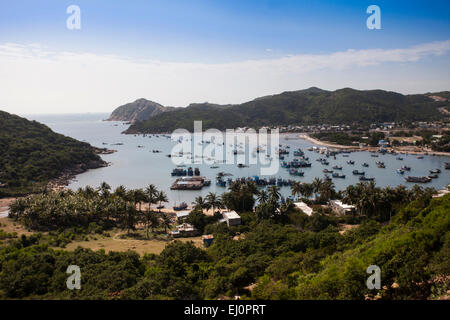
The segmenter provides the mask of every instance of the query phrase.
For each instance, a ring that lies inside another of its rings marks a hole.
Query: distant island
[[[36,121],[31,121],[18,116],[0,110],[0,148],[1,152],[0,163],[0,197],[24,195],[33,192],[38,192],[47,187],[51,188],[62,184],[66,184],[68,179],[87,170],[107,166],[106,162],[102,160],[98,154],[113,152],[111,150],[96,148],[87,143],[56,133],[46,126]]]
[[[261,97],[245,103],[233,105],[220,105],[208,103],[191,104],[185,108],[172,108],[169,114],[161,105],[141,99],[133,103],[120,107],[114,111],[110,118],[125,121],[131,121],[132,125],[123,133],[129,134],[148,133],[167,133],[179,128],[193,130],[193,121],[198,120],[203,120],[203,129],[215,128],[221,130],[242,127],[250,127],[257,128],[265,126],[332,124],[350,124],[354,123],[367,124],[383,122],[422,121],[432,121],[441,119],[446,116],[443,112],[448,111],[449,105],[447,97],[449,92],[406,95],[394,92],[381,90],[358,90],[347,88],[331,91],[324,90],[313,87],[308,89]],[[141,108],[146,104],[155,105],[153,111],[149,108]]]

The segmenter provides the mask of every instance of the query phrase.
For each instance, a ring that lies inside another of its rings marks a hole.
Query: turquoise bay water
[[[195,197],[200,195],[204,196],[209,192],[223,193],[226,189],[215,185],[215,176],[220,171],[232,174],[231,178],[248,177],[258,175],[262,178],[259,165],[251,165],[246,168],[238,168],[236,164],[216,164],[220,168],[212,169],[210,164],[191,165],[199,168],[202,175],[212,180],[211,186],[195,191],[173,191],[169,189],[175,178],[169,173],[177,166],[166,156],[177,143],[163,136],[154,136],[148,137],[121,134],[128,126],[118,122],[106,122],[101,120],[108,117],[108,114],[77,114],[75,115],[25,115],[29,120],[36,120],[47,125],[54,131],[91,144],[98,147],[104,147],[117,150],[114,154],[101,156],[104,160],[111,163],[109,167],[91,170],[77,176],[75,180],[68,186],[73,189],[90,185],[97,188],[104,180],[114,188],[120,185],[124,185],[128,188],[143,188],[150,184],[154,184],[161,190],[166,192],[172,205],[183,201],[191,203]],[[426,156],[422,159],[417,159],[416,155],[399,155],[405,159],[399,162],[394,155],[380,155],[376,158],[371,156],[370,152],[355,152],[346,157],[341,154],[336,156],[336,161],[332,157],[328,158],[329,165],[325,166],[314,160],[325,156],[312,151],[306,150],[314,144],[301,139],[293,139],[285,140],[286,136],[292,138],[297,135],[281,135],[280,143],[284,146],[289,145],[291,152],[284,160],[289,161],[293,159],[293,150],[301,148],[312,164],[312,168],[301,168],[305,173],[304,177],[296,177],[290,176],[287,170],[280,167],[277,177],[307,182],[311,182],[315,177],[324,177],[323,169],[327,168],[331,170],[335,164],[343,167],[342,171],[335,171],[346,175],[346,179],[332,179],[338,191],[344,189],[347,185],[358,183],[359,176],[352,175],[353,170],[365,171],[367,177],[375,177],[377,186],[395,186],[402,184],[410,187],[414,184],[405,182],[404,177],[395,171],[402,166],[406,165],[412,168],[408,175],[415,176],[428,176],[431,169],[442,169],[438,179],[434,179],[429,183],[422,185],[438,188],[442,188],[450,183],[450,170],[444,170],[444,162],[450,162],[450,157],[436,156]],[[290,195],[290,187],[281,187],[281,193],[285,196]],[[381,169],[376,166],[375,161],[384,161],[386,169]],[[355,165],[347,165],[348,159],[355,160]],[[361,167],[364,162],[370,164],[369,168]],[[161,150],[161,153],[152,153],[154,149]],[[111,145],[117,143],[123,143],[123,145]]]

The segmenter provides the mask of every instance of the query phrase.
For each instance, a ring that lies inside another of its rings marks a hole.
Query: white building
[[[190,210],[184,210],[177,212],[176,215],[178,223],[180,223],[184,222],[187,217],[189,216],[190,212]]]
[[[353,205],[344,204],[342,201],[338,200],[330,200],[329,204],[330,204],[331,209],[336,213],[340,215],[349,214],[356,211],[356,207]]]
[[[303,212],[309,216],[311,216],[313,212],[313,209],[311,208],[305,203],[301,201],[299,202],[294,202],[294,205]]]
[[[241,217],[234,211],[226,211],[228,212],[223,212],[222,214],[228,226],[236,226],[241,224]]]

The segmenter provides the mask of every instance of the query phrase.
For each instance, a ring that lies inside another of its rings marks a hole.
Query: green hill
[[[358,228],[345,236],[357,240],[348,245],[347,249],[329,256],[321,261],[321,269],[316,272],[297,272],[289,276],[297,278],[297,284],[294,290],[297,299],[361,299],[366,295],[373,298],[394,299],[432,299],[448,295],[450,260],[450,195],[434,199],[429,203],[418,200],[412,202],[400,211],[390,224],[384,227],[376,234],[372,236],[364,236],[364,232]],[[370,276],[365,272],[369,265],[378,265],[381,270],[381,291],[367,289],[364,280]],[[265,286],[259,281],[259,285]]]
[[[143,121],[162,113],[165,112],[174,110],[176,108],[170,107],[165,107],[155,102],[148,100],[142,98],[130,103],[120,106],[113,111],[107,121],[128,121],[132,122],[139,121]]]
[[[410,95],[403,95],[398,93],[380,90],[363,91],[347,88],[334,91],[328,91],[317,88],[310,88],[305,90],[288,92],[259,98],[242,104],[221,106],[206,103],[202,104],[193,104],[185,108],[180,108],[170,113],[163,113],[155,116],[145,121],[135,123],[124,133],[152,133],[171,132],[176,129],[181,128],[193,130],[193,120],[203,120],[203,129],[214,128],[222,130],[229,128],[244,127],[254,127],[278,125],[337,124],[363,123],[368,124],[375,122],[408,121],[431,120],[443,117],[436,109],[443,103],[436,102],[424,94]]]
[[[0,111],[0,186],[0,197],[10,195],[22,194],[39,189],[51,179],[58,177],[62,172],[82,172],[88,169],[103,166],[107,164],[95,153],[99,150],[90,145],[54,132],[46,126],[35,121],[31,121],[6,112]]]

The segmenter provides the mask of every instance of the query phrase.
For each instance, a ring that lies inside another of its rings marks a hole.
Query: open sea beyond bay
[[[146,137],[120,134],[129,126],[119,122],[113,122],[101,121],[107,118],[109,114],[74,114],[70,115],[24,115],[28,119],[38,121],[47,125],[54,131],[79,140],[88,142],[94,146],[117,150],[116,154],[102,155],[103,160],[112,163],[108,167],[91,170],[77,176],[75,180],[70,183],[69,188],[75,189],[89,185],[97,188],[104,180],[114,188],[120,185],[124,185],[128,188],[144,188],[151,183],[167,193],[171,205],[184,201],[189,204],[199,195],[204,196],[210,192],[223,193],[226,188],[215,185],[215,178],[218,172],[225,172],[233,175],[225,178],[253,177],[257,174],[261,178],[270,178],[261,176],[259,165],[251,165],[245,168],[238,168],[236,164],[215,164],[220,168],[210,168],[212,164],[196,164],[191,166],[200,168],[201,175],[211,179],[211,186],[195,191],[171,191],[170,187],[176,178],[171,176],[171,172],[177,166],[165,155],[170,154],[176,143],[165,137],[152,135]],[[310,182],[316,177],[324,178],[322,170],[326,168],[331,170],[334,165],[343,166],[342,171],[335,171],[346,175],[345,179],[333,179],[336,189],[340,190],[345,189],[348,185],[358,183],[359,176],[351,174],[353,170],[365,171],[367,177],[374,177],[376,182],[377,186],[396,186],[400,184],[410,187],[415,184],[404,181],[406,176],[429,176],[429,170],[440,168],[441,172],[438,178],[421,186],[433,187],[441,189],[450,183],[450,170],[445,170],[445,162],[450,162],[450,157],[425,155],[421,159],[417,159],[417,155],[400,155],[404,160],[396,160],[397,156],[388,154],[372,157],[370,152],[354,152],[345,157],[341,154],[336,156],[336,160],[332,157],[328,157],[329,165],[325,166],[315,160],[325,156],[306,149],[315,145],[302,139],[296,139],[298,134],[281,135],[280,142],[283,146],[290,145],[290,154],[285,157],[285,161],[293,161],[293,150],[301,148],[312,164],[311,168],[301,168],[305,172],[304,177],[296,177],[289,175],[288,170],[280,167],[278,173],[272,177]],[[401,175],[395,171],[404,165],[411,167],[411,171]],[[281,187],[281,194],[286,197],[291,194],[290,187]],[[384,161],[386,168],[377,168],[375,161]],[[347,160],[355,160],[355,165],[347,165]],[[369,167],[362,167],[363,162],[369,163]],[[155,153],[151,150],[160,150],[160,153]]]

